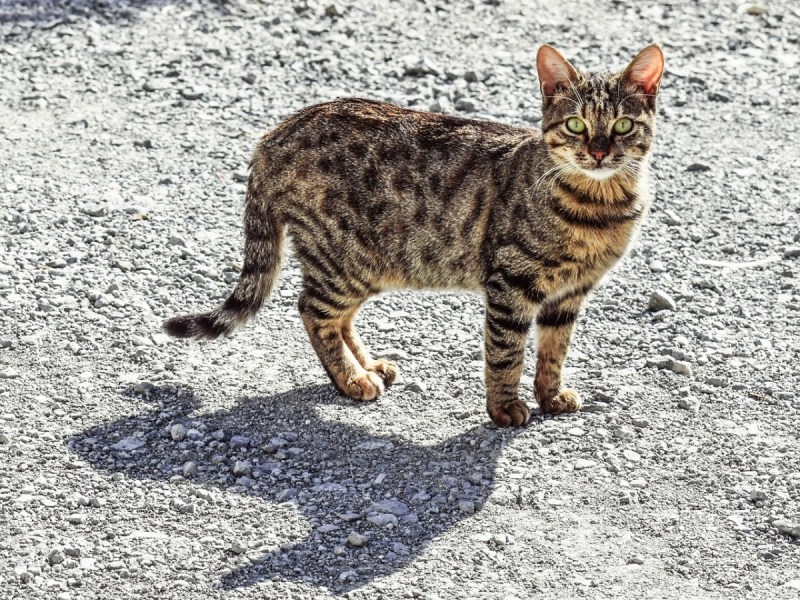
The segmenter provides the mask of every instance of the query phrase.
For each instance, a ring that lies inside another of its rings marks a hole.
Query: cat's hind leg
[[[359,363],[368,371],[376,373],[383,381],[385,385],[390,385],[395,381],[398,372],[396,364],[385,359],[372,359],[368,350],[361,340],[354,326],[354,322],[357,308],[343,321],[342,335],[345,343]]]
[[[344,306],[320,296],[318,290],[306,287],[300,295],[299,307],[302,318],[312,344],[323,366],[334,384],[342,394],[357,400],[374,400],[384,391],[384,382],[376,372],[366,370],[354,355],[349,346],[345,342],[344,330],[346,321],[354,310],[353,306]]]

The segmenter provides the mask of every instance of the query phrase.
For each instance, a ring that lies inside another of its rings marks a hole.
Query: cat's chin
[[[617,173],[617,169],[607,168],[602,168],[590,169],[578,168],[581,174],[591,179],[598,181],[603,181],[608,179]]]

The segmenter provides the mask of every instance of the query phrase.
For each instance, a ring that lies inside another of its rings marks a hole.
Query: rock
[[[466,500],[462,500],[458,502],[458,507],[460,511],[466,514],[475,514],[475,503],[471,501]]]
[[[800,246],[790,246],[784,249],[783,256],[785,258],[795,258],[800,257]]]
[[[671,368],[674,373],[685,376],[691,376],[692,374],[691,366],[687,362],[675,360],[673,363]]]
[[[456,100],[455,105],[456,110],[463,112],[471,113],[477,111],[477,106],[476,102],[472,98],[464,97]]]
[[[234,540],[229,547],[230,551],[236,554],[243,554],[247,549],[247,545],[239,540]]]
[[[250,473],[251,469],[251,465],[249,461],[236,461],[232,470],[235,475],[245,475]]]
[[[413,381],[406,384],[405,387],[406,390],[417,393],[424,393],[427,389],[424,383],[419,381]]]
[[[686,171],[691,172],[706,172],[711,170],[711,167],[703,163],[693,163],[689,165],[686,169]]]
[[[50,550],[47,556],[47,561],[50,565],[54,565],[59,564],[64,562],[66,558],[65,554],[62,548],[57,547]]]
[[[625,459],[631,462],[638,462],[641,458],[640,454],[634,451],[629,449],[625,449],[622,454]]]
[[[689,396],[691,397],[681,398],[678,404],[679,408],[690,411],[694,412],[698,411],[700,407],[700,403],[699,399]]]
[[[339,17],[344,16],[345,10],[341,5],[335,4],[329,4],[325,9],[325,15],[331,17]]]
[[[369,539],[355,531],[352,531],[348,536],[347,543],[354,547],[362,547],[366,545]]]
[[[81,513],[77,513],[66,516],[66,521],[71,524],[76,525],[82,524],[86,522],[86,516]]]
[[[243,170],[233,172],[233,180],[242,183],[247,183],[249,180],[249,174],[247,170]]]
[[[407,352],[397,348],[389,348],[378,354],[378,358],[383,358],[394,361],[403,360],[408,360],[409,356]]]
[[[658,290],[651,292],[648,304],[648,309],[652,312],[656,312],[664,310],[669,310],[671,311],[676,309],[676,304],[672,297],[665,292]]]
[[[717,91],[713,91],[708,93],[708,100],[712,102],[717,102],[726,103],[731,102],[731,97],[727,94]]]
[[[644,418],[631,418],[631,424],[635,427],[643,429],[649,427],[650,423],[648,419]]]
[[[89,204],[85,205],[81,208],[81,212],[89,216],[94,217],[101,217],[105,215],[108,209],[103,205],[97,204]]]
[[[206,88],[200,87],[194,87],[190,86],[182,89],[180,93],[183,98],[189,100],[197,100],[202,99],[207,92]]]
[[[740,13],[755,16],[761,16],[767,13],[768,11],[767,7],[761,4],[755,3],[748,3],[741,5],[738,9]]]
[[[772,522],[772,524],[779,532],[790,536],[794,538],[800,538],[800,522],[794,522],[787,519],[778,519]]]
[[[173,440],[178,442],[183,441],[186,437],[187,432],[187,428],[182,424],[178,423],[173,425],[170,429],[170,435]]]
[[[249,446],[251,441],[249,437],[239,435],[235,435],[230,438],[230,447],[236,449],[245,448]]]
[[[407,515],[410,511],[409,506],[396,498],[392,498],[377,502],[372,504],[371,509],[372,510],[385,513],[390,513],[399,516]]]
[[[20,377],[20,372],[13,368],[9,368],[4,370],[0,371],[0,379],[14,379]]]
[[[115,444],[111,446],[111,450],[129,452],[134,451],[140,449],[145,446],[145,442],[143,440],[133,437],[128,437],[121,440]]]
[[[397,526],[398,520],[396,516],[392,514],[388,513],[380,513],[380,514],[368,516],[367,521],[379,527],[385,527],[391,525]]]
[[[192,461],[188,461],[182,465],[182,471],[184,478],[190,478],[196,476],[198,472],[198,468],[196,463]]]
[[[659,369],[671,369],[675,361],[673,357],[665,355],[660,356],[650,357],[646,359],[646,365],[652,367],[654,366]]]
[[[596,462],[592,460],[584,459],[577,459],[574,463],[574,469],[581,470],[588,469],[595,466]]]
[[[643,565],[645,561],[644,558],[638,555],[637,555],[630,557],[627,562],[627,564],[630,564]]]

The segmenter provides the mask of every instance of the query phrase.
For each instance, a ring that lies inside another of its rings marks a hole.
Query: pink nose
[[[600,161],[608,154],[606,151],[600,150],[595,150],[590,152],[594,157],[596,160]]]

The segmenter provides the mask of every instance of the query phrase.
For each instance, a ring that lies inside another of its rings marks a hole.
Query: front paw
[[[582,402],[578,394],[573,390],[569,389],[564,389],[550,399],[538,401],[540,408],[544,413],[554,415],[565,413],[576,412],[581,408]]]
[[[487,410],[490,417],[493,422],[500,427],[520,426],[524,425],[528,422],[530,415],[530,411],[525,402],[518,399],[512,401],[500,402],[489,402],[487,405]]]
[[[386,386],[391,385],[396,379],[398,372],[397,365],[390,361],[383,359],[379,359],[372,362],[372,364],[368,366],[368,370],[377,374],[383,381]]]

